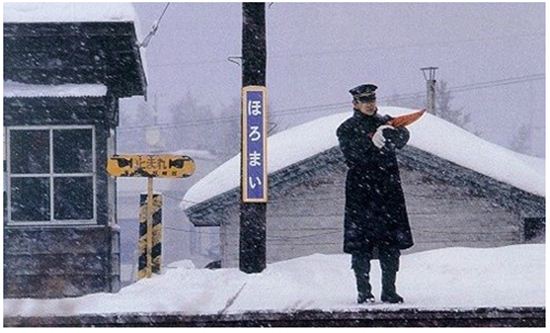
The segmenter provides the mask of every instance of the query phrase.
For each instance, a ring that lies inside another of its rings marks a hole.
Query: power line
[[[124,127],[119,129],[119,131],[131,130],[147,128],[153,127],[161,129],[171,128],[188,127],[203,124],[214,124],[237,120],[241,117],[231,116],[226,117],[220,117],[208,119],[202,119],[190,121],[182,122],[167,123],[163,123],[152,125],[140,125]],[[186,126],[179,126],[184,125]]]
[[[450,89],[450,91],[454,93],[481,89],[498,87],[501,86],[514,84],[523,83],[540,80],[544,80],[545,78],[544,76],[536,78],[519,80],[504,82],[499,83],[490,85],[483,85],[475,86],[467,88]]]
[[[268,59],[289,58],[300,58],[305,57],[346,54],[351,55],[357,55],[363,52],[412,48],[418,47],[445,46],[451,45],[452,46],[460,44],[476,42],[483,42],[495,40],[505,40],[517,38],[523,38],[537,36],[544,36],[544,33],[534,33],[530,34],[509,35],[474,39],[462,39],[450,41],[441,41],[425,43],[414,43],[391,46],[383,46],[368,48],[364,48],[346,49],[310,52],[290,54],[287,53],[283,54],[271,53]],[[153,64],[148,67],[161,67],[184,66],[193,66],[205,64],[225,63],[228,61],[220,59],[221,60],[210,59],[212,60],[200,61],[194,61],[176,62],[160,64]]]
[[[544,73],[528,75],[475,83],[451,87],[449,87],[449,92],[462,92],[480,89],[490,88],[507,85],[529,82],[538,80],[542,80],[546,77]],[[154,125],[149,125],[131,126],[120,128],[117,131],[124,131],[141,130],[145,128],[154,127],[160,129],[182,128],[200,125],[208,125],[225,123],[235,121],[240,119],[240,115],[235,116],[229,116],[210,119],[201,119],[187,122],[171,123],[165,123]],[[280,109],[275,113],[272,114],[276,117],[281,117],[305,113],[327,111],[341,108],[351,104],[347,102],[313,105],[304,107]],[[380,102],[405,100],[413,98],[420,98],[425,97],[425,92],[421,91],[391,96],[386,96],[379,98]]]
[[[153,24],[151,28],[151,30],[148,34],[139,45],[139,47],[141,47],[146,48],[154,35],[155,35],[162,19],[165,14],[170,3],[166,3],[166,4],[163,11],[159,17]]]
[[[500,83],[510,81],[520,80],[527,79],[538,79],[543,78],[545,77],[545,73],[538,73],[536,74],[531,74],[522,76],[514,77],[503,79],[489,81],[473,83],[468,84],[459,86],[454,86],[451,88],[455,89],[459,88],[470,87],[495,83]]]
[[[167,10],[167,9],[170,4],[169,2],[167,3],[166,4],[166,5],[161,15],[157,21],[160,23],[160,22],[162,19]]]
[[[345,54],[354,55],[358,52],[365,52],[383,50],[393,50],[398,49],[422,47],[455,45],[460,44],[476,42],[482,42],[494,40],[507,40],[515,38],[538,36],[544,36],[544,33],[533,33],[529,34],[509,35],[492,37],[475,39],[463,39],[446,41],[442,41],[418,43],[413,43],[391,46],[384,46],[365,48],[346,49],[325,51],[318,51],[296,54],[285,54],[280,57],[293,57],[316,56],[320,56],[330,54]]]
[[[183,66],[188,66],[186,65],[192,66],[206,64],[224,63],[224,64],[228,61],[226,60],[209,60],[205,61],[198,61],[178,62],[162,64],[155,64],[149,65],[147,66],[152,68],[156,67],[162,67]]]

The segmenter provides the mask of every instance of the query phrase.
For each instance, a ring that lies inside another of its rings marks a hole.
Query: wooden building
[[[115,153],[115,129],[118,124],[118,98],[145,94],[146,79],[134,23],[136,16],[132,4],[38,3],[12,3],[4,5],[4,142],[5,146],[4,177],[4,297],[29,297],[42,298],[74,296],[95,292],[117,292],[120,287],[119,229],[116,223],[116,181],[107,175],[105,167],[108,156]]]
[[[543,241],[545,207],[544,180],[544,160],[519,154],[483,140],[439,118],[428,114],[410,127],[411,139],[408,145],[398,153],[402,182],[415,245],[404,253],[447,247],[465,246],[470,247],[494,247],[525,242],[536,237],[536,241]],[[345,112],[307,123],[279,133],[269,138],[269,201],[267,205],[267,262],[273,262],[318,253],[343,253],[344,185],[347,170],[335,135],[336,129],[351,113]],[[222,267],[238,267],[239,241],[239,211],[240,193],[239,180],[240,156],[236,156],[193,186],[187,193],[182,203],[191,222],[196,226],[220,226],[220,238]],[[413,111],[399,108],[380,107],[381,113],[395,115]]]

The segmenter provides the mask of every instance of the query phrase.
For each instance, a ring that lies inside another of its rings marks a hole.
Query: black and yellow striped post
[[[160,273],[161,269],[162,227],[162,196],[159,194],[152,195],[152,184],[148,188],[148,195],[142,194],[140,198],[139,220],[140,224],[139,231],[139,237],[138,280],[146,277],[150,278],[152,273]],[[149,182],[152,182],[152,178],[149,178]]]
[[[195,163],[190,157],[183,155],[117,155],[110,156],[107,162],[106,169],[109,175],[113,177],[147,177],[147,195],[140,196],[140,206],[139,217],[140,227],[138,247],[139,247],[138,272],[138,280],[145,277],[150,278],[153,273],[160,273],[161,267],[161,246],[162,231],[161,216],[162,198],[159,194],[153,197],[153,177],[170,178],[181,178],[191,176],[195,170]]]

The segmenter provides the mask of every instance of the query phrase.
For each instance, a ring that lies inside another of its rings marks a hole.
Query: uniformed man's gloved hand
[[[383,135],[385,139],[385,147],[391,150],[404,148],[409,139],[409,131],[405,128],[387,128],[383,130]]]
[[[391,150],[394,150],[399,139],[399,134],[397,130],[393,127],[389,128],[387,128],[383,130],[383,135],[385,139],[385,147]]]
[[[386,139],[384,130],[388,129],[389,130],[395,130],[395,128],[389,125],[383,125],[379,127],[378,127],[375,133],[372,138],[373,143],[378,149],[382,149],[386,143]]]

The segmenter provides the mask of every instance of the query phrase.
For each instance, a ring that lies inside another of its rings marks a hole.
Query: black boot
[[[369,273],[360,273],[356,272],[355,276],[356,276],[358,296],[357,297],[357,304],[368,303],[374,303],[375,299],[371,291],[372,290],[371,286],[369,282]]]
[[[395,285],[396,279],[396,271],[392,270],[382,271],[382,291],[381,298],[382,302],[391,303],[403,303],[404,301],[402,297],[396,293],[396,289]]]

